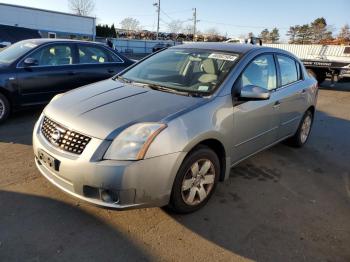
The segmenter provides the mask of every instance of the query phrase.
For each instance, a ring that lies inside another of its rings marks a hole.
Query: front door
[[[247,85],[252,85],[264,88],[271,92],[271,96],[268,100],[252,101],[242,102],[234,107],[233,121],[234,125],[232,134],[234,142],[233,157],[233,163],[234,163],[270,145],[276,141],[279,122],[278,114],[279,106],[279,102],[275,92],[277,85],[276,68],[274,58],[272,54],[263,54],[253,59],[243,72],[239,80],[239,87],[235,86],[237,88],[241,88]]]
[[[17,76],[20,93],[24,105],[36,104],[48,102],[54,95],[68,90],[73,88],[74,72],[75,63],[73,53],[73,46],[70,44],[58,43],[60,44],[52,44],[44,46],[35,51],[27,57],[34,59],[36,61],[36,65],[28,66],[25,65],[24,61],[19,63],[17,71]]]

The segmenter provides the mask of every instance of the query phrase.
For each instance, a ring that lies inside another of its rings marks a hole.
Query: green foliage
[[[113,24],[110,26],[106,24],[104,25],[97,25],[96,28],[96,36],[99,37],[114,38],[118,37],[117,36],[114,24]]]
[[[276,43],[278,42],[280,38],[279,29],[277,28],[273,28],[271,31],[271,32],[267,29],[265,29],[261,32],[259,36],[265,44],[266,43]]]
[[[329,29],[325,18],[321,17],[314,20],[314,21],[309,24],[291,26],[287,32],[287,36],[289,36],[289,43],[304,44],[318,44],[323,42],[321,41],[331,40],[332,38],[332,31],[330,30]]]

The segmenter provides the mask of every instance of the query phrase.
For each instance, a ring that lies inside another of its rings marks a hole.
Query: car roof
[[[174,47],[170,47],[173,48],[179,48],[177,47],[192,49],[203,49],[219,51],[223,51],[235,53],[245,54],[254,49],[264,49],[265,47],[248,44],[236,44],[220,42],[194,42],[192,43],[187,43],[182,45],[178,45]]]
[[[31,42],[39,45],[47,43],[57,43],[64,42],[81,43],[89,43],[98,44],[102,44],[102,43],[90,41],[79,40],[69,39],[61,39],[43,38],[39,38],[35,39],[30,39],[24,40],[22,41]]]
[[[216,42],[195,42],[191,43],[186,43],[182,45],[178,45],[169,48],[177,48],[196,49],[211,50],[218,51],[235,53],[237,54],[244,55],[248,53],[253,50],[256,51],[260,51],[260,53],[267,52],[271,52],[280,54],[284,54],[292,57],[298,61],[300,62],[300,59],[293,54],[287,51],[277,48],[268,47],[264,46],[248,44],[238,44],[234,43]]]

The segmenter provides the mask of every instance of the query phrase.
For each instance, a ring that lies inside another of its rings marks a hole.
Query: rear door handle
[[[68,75],[72,75],[70,76],[75,75],[78,74],[74,71],[70,71],[69,70]]]
[[[300,94],[304,95],[305,93],[306,95],[306,90],[304,89],[303,88],[300,92]]]
[[[108,73],[115,73],[115,70],[111,69],[108,69]]]

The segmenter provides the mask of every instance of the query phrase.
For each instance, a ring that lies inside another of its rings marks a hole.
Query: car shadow
[[[318,87],[323,90],[336,91],[350,92],[350,80],[346,79],[343,80],[338,82],[335,82],[333,86],[332,87],[331,81],[327,79]]]
[[[26,110],[16,112],[10,115],[9,119],[7,119],[4,123],[0,124],[0,142],[12,143],[28,145],[32,145],[32,134],[35,123],[39,117],[43,109],[42,106],[38,108],[33,108]]]
[[[292,148],[282,143],[253,157],[248,159],[231,169],[230,178],[226,181],[219,184],[213,197],[204,208],[194,213],[186,215],[178,215],[166,210],[177,221],[192,231],[222,247],[238,255],[257,261],[350,261],[350,251],[347,246],[350,242],[349,206],[350,202],[350,163],[346,160],[350,153],[350,138],[344,136],[344,132],[350,129],[350,121],[332,117],[322,112],[318,112],[315,122],[315,128],[307,145],[301,149]],[[324,124],[337,120],[337,130]]]
[[[4,191],[0,191],[0,261],[118,261],[148,261],[152,258],[133,243],[126,235],[92,215],[74,206],[69,205],[62,202],[44,197],[19,193]]]

